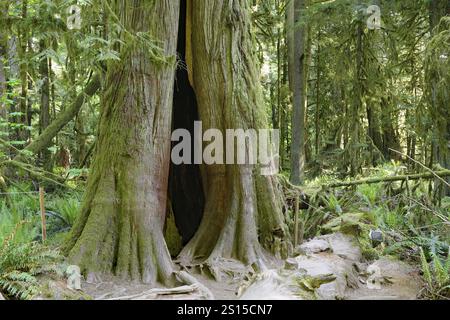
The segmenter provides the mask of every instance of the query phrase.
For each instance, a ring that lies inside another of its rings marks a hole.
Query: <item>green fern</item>
[[[3,242],[0,246],[0,291],[7,296],[19,299],[31,299],[38,293],[39,287],[36,275],[55,271],[55,264],[58,259],[58,252],[49,249],[43,245],[36,242],[22,243],[18,243],[14,241],[15,236],[22,226],[28,223],[22,220],[13,231]]]
[[[433,284],[433,283],[431,271],[427,260],[424,252],[423,248],[420,248],[420,256],[423,274],[423,276],[428,285],[432,290]]]
[[[450,251],[447,257],[446,261],[442,262],[437,255],[431,253],[432,257],[431,267],[427,260],[423,248],[420,248],[420,255],[422,267],[423,275],[427,285],[426,290],[426,296],[431,299],[435,299],[450,298]]]

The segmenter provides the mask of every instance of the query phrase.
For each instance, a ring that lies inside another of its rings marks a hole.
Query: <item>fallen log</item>
[[[324,189],[336,188],[341,187],[347,187],[366,184],[371,184],[391,182],[404,181],[410,180],[431,179],[435,179],[437,175],[442,178],[442,177],[446,177],[450,176],[450,170],[443,170],[430,173],[432,172],[417,174],[401,175],[376,178],[368,178],[359,180],[344,182],[337,182],[329,184],[323,186]]]

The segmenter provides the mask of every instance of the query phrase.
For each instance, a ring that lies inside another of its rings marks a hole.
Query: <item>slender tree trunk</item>
[[[21,114],[17,122],[23,126],[18,130],[18,135],[19,139],[25,142],[29,139],[29,131],[24,127],[28,125],[29,122],[28,117],[29,112],[28,109],[28,66],[26,60],[27,51],[28,47],[28,28],[25,24],[24,26],[20,28],[18,51],[21,62],[19,65],[20,69],[21,90],[21,94],[19,104],[19,110]],[[28,13],[28,1],[22,1],[22,19],[26,20]]]
[[[286,99],[284,99],[282,107],[279,111],[280,140],[280,163],[281,171],[290,166],[288,144],[288,136],[289,132],[288,127],[290,120],[289,114],[288,103],[286,103]],[[285,10],[285,26],[284,30],[285,42],[285,50],[283,50],[283,85],[289,85],[291,81],[290,78],[289,65],[291,65],[291,57],[289,47],[292,40],[292,28],[291,13],[288,7]]]
[[[45,55],[40,62],[39,69],[42,84],[40,89],[41,97],[39,125],[39,133],[41,133],[49,126],[50,122],[50,95],[49,72],[48,57]],[[51,172],[52,170],[51,154],[47,147],[42,149],[40,159],[44,167],[47,171]],[[45,52],[46,48],[45,40],[40,40],[40,49],[41,53]]]
[[[225,129],[269,128],[264,115],[264,102],[252,45],[249,6],[248,1],[221,1],[197,0],[191,2],[192,10],[188,15],[192,21],[192,64],[194,89],[197,96],[200,119],[203,123],[203,130],[217,128],[225,135]],[[220,279],[220,258],[233,258],[248,264],[263,264],[263,246],[273,252],[282,252],[285,256],[289,248],[287,240],[288,235],[281,209],[278,187],[274,177],[260,175],[258,168],[247,165],[228,165],[217,164],[204,167],[205,207],[203,219],[196,234],[183,250],[179,257],[183,264],[201,263],[209,267],[215,277]]]
[[[320,57],[321,53],[321,29],[318,30],[317,42],[316,75],[316,99],[315,122],[315,153],[317,159],[320,152],[320,89],[321,81],[320,83],[321,73],[321,61]]]
[[[178,25],[179,1],[171,0],[146,1],[142,0],[131,1],[117,0],[112,2],[112,9],[127,32],[123,34],[125,45],[120,49],[121,61],[109,63],[103,96],[98,140],[93,165],[83,203],[81,215],[72,231],[72,235],[66,246],[71,262],[80,266],[82,270],[94,278],[97,274],[112,273],[120,277],[141,280],[146,283],[169,282],[173,276],[173,266],[163,235],[163,225],[165,221],[170,157],[171,115]],[[141,33],[148,33],[162,48],[162,53],[156,57],[150,54],[147,43],[128,37],[135,37]]]
[[[350,117],[351,124],[350,125],[349,142],[350,172],[353,176],[360,172],[362,166],[360,140],[361,131],[360,116],[363,104],[364,92],[364,48],[363,44],[364,30],[362,21],[358,21],[356,29],[356,43],[355,64],[354,95]]]
[[[7,38],[4,34],[0,32],[0,120],[3,122],[7,122],[8,118],[8,110],[6,101],[7,87],[7,81],[6,70],[5,66],[3,62],[7,54]],[[2,127],[2,134],[7,136],[7,128]],[[0,6],[0,19],[3,10]]]
[[[367,100],[366,106],[368,125],[368,135],[371,141],[376,148],[381,151],[383,147],[382,130],[381,121],[379,115],[381,111],[373,102]],[[372,158],[372,165],[376,165],[376,161],[375,153],[373,153]]]
[[[7,47],[8,37],[5,31],[1,29],[0,34],[0,115],[1,121],[7,122],[8,118],[8,110],[6,101],[7,87],[7,82],[6,67],[4,63],[7,59]],[[8,8],[7,2],[0,4],[0,20],[6,19]],[[7,136],[7,128],[2,127],[2,134]]]
[[[78,165],[82,164],[86,156],[87,150],[87,134],[85,131],[86,129],[84,123],[85,125],[86,118],[83,113],[82,109],[78,114],[76,118],[75,124],[76,128],[76,136],[77,148],[75,156],[76,161]]]
[[[442,77],[448,77],[448,74],[442,75],[436,70],[439,67],[433,66],[435,70],[431,70],[427,76],[430,80],[431,97],[430,101],[431,107],[431,117],[434,123],[433,132],[432,153],[434,161],[444,168],[450,168],[450,124],[448,106],[448,89],[443,84]],[[431,0],[429,3],[430,27],[430,31],[433,36],[443,30],[439,30],[438,25],[441,20],[450,10],[450,3],[445,0]],[[436,179],[435,184],[437,191],[438,199],[450,194],[450,188]],[[448,181],[450,184],[450,177]]]
[[[305,50],[307,38],[306,33],[306,27],[301,20],[302,10],[306,9],[306,0],[295,0],[290,3],[290,10],[294,10],[294,23],[292,24],[294,29],[291,33],[293,33],[290,43],[290,56],[291,62],[290,69],[291,89],[293,92],[293,105],[292,128],[291,161],[291,183],[298,185],[304,183],[304,174],[306,158],[305,154],[306,126],[306,110],[307,106],[306,91],[307,81],[305,71]],[[290,16],[292,20],[292,12]]]
[[[289,116],[288,106],[287,102],[286,95],[283,95],[283,99],[279,113],[280,140],[280,170],[285,170],[283,169],[289,167],[289,163],[288,159],[289,157],[288,142],[288,128],[289,122],[288,120]],[[287,48],[286,46],[284,51],[283,73],[283,77],[282,79],[283,83],[283,87],[287,87],[289,82],[288,78],[289,76],[288,66],[287,59],[288,55]]]
[[[382,115],[383,131],[383,146],[382,151],[386,159],[399,159],[399,155],[389,150],[391,149],[398,150],[401,150],[400,140],[395,128],[394,125],[396,123],[396,119],[391,101],[388,99],[382,98],[382,104],[384,111]]]
[[[283,81],[282,83],[283,77],[283,60],[282,47],[283,29],[280,27],[278,27],[277,30],[276,49],[277,47],[277,84],[276,89],[277,91],[276,106],[273,102],[272,107],[272,119],[274,129],[280,129],[280,125],[279,120],[280,119],[279,115],[282,109],[282,89]],[[279,4],[277,1],[277,8],[279,8]]]
[[[13,79],[17,80],[20,79],[19,54],[18,56],[18,37],[12,34],[8,40],[7,48],[8,54],[8,64],[9,70],[8,75],[8,79]],[[20,111],[19,107],[20,103],[20,96],[14,96],[12,99],[13,101],[10,107],[10,113],[18,112]],[[9,139],[15,141],[20,140],[18,129],[14,129],[9,131]],[[9,116],[9,121],[13,123],[17,123],[21,120],[16,116]]]

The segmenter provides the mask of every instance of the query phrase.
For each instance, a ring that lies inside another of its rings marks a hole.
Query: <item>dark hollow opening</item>
[[[171,162],[169,180],[169,196],[175,218],[175,223],[185,245],[192,238],[197,230],[202,219],[205,199],[202,184],[200,169],[198,165],[191,165],[187,164],[175,165]],[[179,61],[178,67],[176,71],[176,76],[174,90],[172,129],[187,129],[193,138],[194,126],[194,121],[199,121],[196,96],[194,91],[190,84],[186,64],[186,26],[187,4],[187,0],[181,0],[180,11],[180,18],[177,49]],[[191,139],[192,144],[191,147],[193,151],[193,139]],[[173,148],[178,142],[172,143]],[[194,163],[193,158],[191,163]]]

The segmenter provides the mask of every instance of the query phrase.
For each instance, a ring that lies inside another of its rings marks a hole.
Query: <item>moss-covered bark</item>
[[[198,102],[199,114],[203,124],[203,130],[214,128],[220,129],[225,137],[225,129],[248,129],[269,128],[264,115],[264,106],[255,57],[252,50],[253,42],[251,31],[248,1],[212,1],[200,0],[189,2],[188,24],[192,29],[190,43],[187,47],[192,49],[192,53],[186,56],[193,58],[187,60]],[[180,260],[187,264],[197,260],[204,260],[213,265],[218,258],[236,258],[247,264],[258,263],[263,256],[262,244],[266,249],[286,253],[288,249],[288,236],[282,213],[276,180],[272,177],[261,176],[256,167],[241,165],[209,165],[202,169],[205,194],[205,203],[204,216],[197,233],[180,254]]]
[[[179,2],[173,0],[135,1],[115,0],[111,7],[123,27],[124,46],[120,49],[121,61],[109,64],[104,87],[98,142],[80,217],[66,246],[70,262],[78,265],[89,275],[112,273],[120,277],[141,280],[146,283],[165,282],[171,279],[173,267],[163,235],[167,198],[168,173],[170,161],[171,114],[179,7]],[[162,48],[161,59],[155,59],[154,53],[150,52],[148,44],[136,38],[145,32]]]

